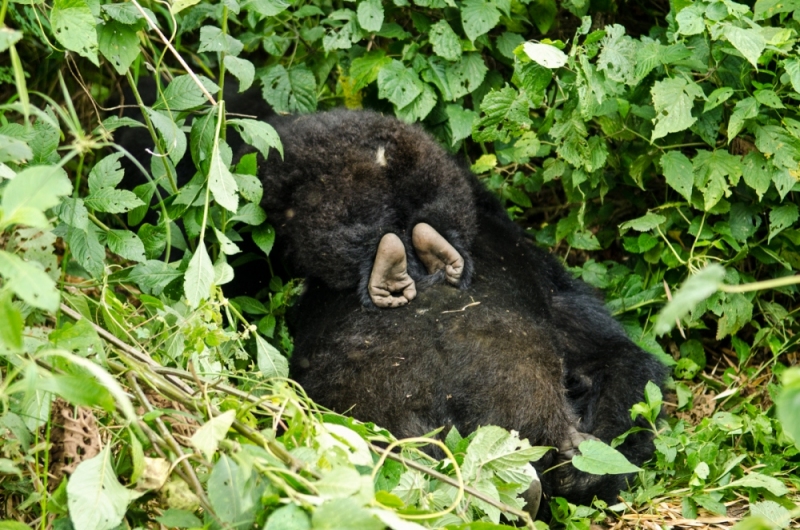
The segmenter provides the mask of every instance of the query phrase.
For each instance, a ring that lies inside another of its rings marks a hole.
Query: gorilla
[[[597,438],[607,443],[634,425],[628,410],[643,397],[648,380],[663,385],[666,367],[631,341],[591,287],[573,278],[555,258],[536,246],[508,216],[498,200],[421,129],[369,111],[337,110],[313,115],[284,117],[270,121],[281,136],[285,156],[259,160],[258,175],[265,189],[262,204],[285,247],[284,253],[291,266],[308,280],[289,325],[296,342],[289,371],[316,403],[386,428],[399,438],[418,436],[442,427],[466,434],[488,424],[515,430],[532,444],[557,447],[535,464],[545,498],[561,496],[574,503],[589,504],[596,497],[612,503],[631,477],[623,475],[589,475],[567,464],[545,471],[572,458],[583,440]],[[629,435],[619,449],[633,464],[642,464],[653,452],[652,433],[643,430]],[[533,512],[539,499],[528,499]],[[549,513],[545,502],[539,516]]]

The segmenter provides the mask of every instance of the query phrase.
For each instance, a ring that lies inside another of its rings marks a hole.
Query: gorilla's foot
[[[452,245],[432,227],[425,223],[419,223],[413,228],[412,237],[412,242],[418,256],[425,266],[430,275],[440,270],[444,270],[448,282],[454,285],[459,285],[464,268],[464,260]]]
[[[405,305],[416,296],[416,288],[413,279],[408,275],[406,253],[404,245],[398,236],[392,233],[385,234],[379,244],[369,281],[368,291],[371,299],[375,305],[382,308],[391,307],[399,307]]]
[[[591,434],[580,432],[575,427],[570,427],[567,437],[560,443],[558,449],[559,453],[558,458],[561,461],[568,461],[580,453],[579,448],[580,443],[587,440],[600,440]]]

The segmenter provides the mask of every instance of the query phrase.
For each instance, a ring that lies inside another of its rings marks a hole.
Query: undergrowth
[[[533,525],[520,497],[535,473],[529,463],[544,452],[498,427],[397,441],[385,429],[322,410],[287,378],[292,345],[284,317],[302,287],[297,279],[281,278],[269,258],[276,238],[262,209],[254,156],[235,161],[225,138],[231,129],[264,154],[281,144],[271,127],[248,116],[226,116],[224,87],[257,90],[275,111],[304,113],[339,106],[373,108],[422,125],[471,166],[536,241],[558,253],[576,276],[605,292],[609,308],[637,343],[672,367],[671,393],[664,397],[652,387],[632,412],[648,419],[656,437],[656,453],[615,505],[575,506],[554,498],[552,525],[584,529],[595,523],[620,526],[731,526],[746,528],[798,527],[800,384],[797,287],[800,262],[800,115],[800,57],[797,53],[800,5],[795,2],[552,0],[197,1],[3,0],[0,12],[0,323],[0,529],[224,528],[329,529],[500,528],[507,524]],[[113,139],[126,126],[144,126],[158,143],[150,168],[137,163]],[[270,272],[260,291],[227,299],[224,290],[247,260]],[[614,472],[613,452],[585,453],[583,465],[593,472]],[[156,78],[158,98],[146,105],[135,90],[122,102],[122,86],[140,87],[145,77]],[[198,172],[192,179],[175,168],[187,152]],[[434,443],[447,457],[437,461],[419,449]]]

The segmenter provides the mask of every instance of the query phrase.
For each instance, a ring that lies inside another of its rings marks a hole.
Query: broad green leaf
[[[124,175],[124,172],[119,161],[123,153],[115,153],[105,157],[94,166],[90,172],[88,179],[88,184],[90,193],[96,192],[103,188],[113,188],[120,183]]]
[[[318,530],[383,530],[386,526],[366,509],[361,506],[352,498],[327,500],[315,509],[312,516],[313,529]]]
[[[379,91],[378,94],[379,98],[387,99],[399,108],[402,108],[409,104],[422,93],[423,88],[418,76],[415,71],[407,67],[397,60],[392,60],[392,62],[385,66],[379,71],[377,79]]]
[[[25,302],[34,307],[55,312],[59,304],[59,294],[55,283],[45,271],[41,269],[39,264],[35,262],[26,262],[17,256],[8,252],[0,250],[0,275],[4,278],[5,286]]]
[[[311,523],[309,515],[297,504],[288,504],[277,509],[270,515],[263,530],[311,530]]]
[[[239,40],[225,33],[223,33],[221,29],[214,26],[204,26],[200,28],[200,45],[197,52],[219,52],[236,56],[243,50],[243,44]]]
[[[468,53],[463,56],[460,61],[448,66],[446,70],[447,79],[453,99],[457,99],[474,91],[481,85],[488,71],[481,55],[477,53]]]
[[[249,88],[252,84],[255,76],[255,68],[252,62],[248,60],[236,57],[232,55],[226,55],[223,61],[226,68],[232,75],[238,79],[239,83],[239,92],[243,92]]]
[[[516,48],[524,43],[524,39],[520,34],[508,31],[506,31],[497,38],[496,43],[497,50],[504,56],[510,59],[515,59],[514,51]]]
[[[129,2],[127,3],[120,3],[106,4],[101,6],[102,11],[112,19],[122,23],[130,25],[137,24],[144,21],[144,17],[137,8],[136,6]],[[143,10],[149,19],[155,21],[156,18],[153,12],[147,7],[143,7]]]
[[[617,23],[606,27],[606,34],[601,43],[602,49],[597,61],[597,70],[605,73],[607,77],[617,82],[632,85],[637,81],[635,74],[638,48],[638,42],[625,34],[625,28]]]
[[[172,14],[176,14],[191,6],[198,4],[202,0],[174,0],[170,7],[170,11]]]
[[[526,97],[510,87],[506,87],[500,90],[494,90],[486,95],[481,104],[481,116],[473,127],[473,136],[476,141],[490,141],[497,140],[508,143],[511,135],[529,127],[531,123],[529,115],[529,107]]]
[[[241,249],[229,238],[215,227],[213,227],[214,232],[220,245],[220,250],[223,254],[228,255],[232,255],[241,252]]]
[[[756,68],[758,67],[758,61],[767,43],[760,30],[752,28],[745,29],[730,24],[726,24],[723,29],[723,33],[730,43]]]
[[[277,133],[273,127],[267,123],[262,121],[250,119],[232,119],[227,121],[227,124],[232,125],[238,129],[244,141],[259,150],[263,157],[267,160],[270,147],[276,149],[282,158],[283,156],[283,148]]]
[[[412,123],[423,120],[429,114],[436,104],[437,100],[436,94],[433,88],[426,83],[420,82],[422,90],[420,94],[410,103],[401,109],[396,110],[397,117],[408,123]]]
[[[31,159],[33,157],[33,153],[28,145],[24,141],[4,135],[0,135],[0,162],[12,162],[19,163],[23,161]],[[6,28],[0,28],[0,33],[3,29],[8,29]]]
[[[107,243],[110,250],[121,257],[132,261],[141,262],[145,261],[145,251],[144,246],[140,238],[135,234],[128,230],[109,230],[107,233]]]
[[[422,70],[422,78],[427,82],[432,84],[438,88],[442,96],[445,101],[453,101],[456,99],[453,95],[451,89],[447,71],[451,63],[437,56],[429,56],[427,60],[428,66]]]
[[[350,497],[358,492],[361,487],[361,475],[352,467],[337,466],[323,476],[315,485],[321,497],[325,499]]]
[[[691,202],[692,190],[694,180],[692,163],[687,157],[678,151],[671,151],[662,156],[660,163],[662,167],[667,184],[683,196],[687,201]]]
[[[456,61],[461,57],[462,49],[460,40],[445,19],[442,19],[431,27],[429,31],[429,37],[434,53],[439,56],[451,61]]]
[[[746,325],[751,322],[753,314],[753,304],[741,293],[725,294],[725,300],[722,306],[722,315],[718,321],[716,339],[721,340],[729,335],[734,335]]]
[[[100,243],[97,232],[93,225],[88,225],[86,229],[72,228],[68,228],[64,237],[76,261],[90,274],[92,278],[101,278],[104,272],[105,250],[104,246]]]
[[[776,502],[767,500],[767,501],[754,502],[750,504],[750,511],[751,517],[746,518],[736,525],[736,530],[771,530],[788,528],[792,521],[792,513],[787,508]]]
[[[708,112],[712,110],[729,99],[734,93],[733,89],[729,87],[722,87],[714,90],[708,97],[703,110],[704,113]]]
[[[54,0],[52,10],[50,14],[50,22],[56,38],[64,47],[88,59],[97,66],[100,66],[97,54],[98,48],[98,41],[95,18],[86,0]]]
[[[777,415],[785,432],[793,438],[796,447],[800,447],[800,421],[798,421],[798,411],[800,411],[800,368],[794,367],[784,372],[781,379],[783,387],[776,401],[777,407]]]
[[[23,36],[23,32],[6,27],[0,29],[0,52],[4,52],[12,46],[21,40]]]
[[[756,21],[767,19],[777,14],[784,13],[789,13],[800,9],[800,0],[756,0],[753,9],[754,17],[752,18]]]
[[[723,195],[730,195],[730,186],[737,186],[743,170],[740,158],[721,149],[712,151],[700,150],[692,161],[694,170],[695,186],[703,192],[705,210],[709,212],[719,201]]]
[[[759,473],[754,472],[732,482],[727,487],[741,486],[747,488],[761,488],[765,489],[777,497],[784,497],[789,491],[785,484],[779,479]]]
[[[16,352],[21,350],[23,345],[23,321],[21,313],[12,303],[10,290],[0,293],[0,321],[4,324],[0,326],[0,351],[4,350]]]
[[[754,96],[756,100],[760,103],[769,107],[777,109],[781,109],[785,108],[776,92],[772,90],[765,89],[755,91]]]
[[[702,33],[705,29],[705,25],[702,13],[703,7],[699,5],[696,8],[693,6],[682,9],[675,17],[676,22],[678,23],[679,33],[686,35],[694,35]]]
[[[89,321],[85,319],[82,319],[73,324],[69,323],[64,323],[57,329],[50,333],[48,339],[60,349],[66,350],[78,356],[85,357],[102,354],[104,350],[99,336]]]
[[[184,283],[184,292],[192,308],[198,307],[201,302],[210,296],[214,275],[214,268],[206,249],[205,245],[201,242],[198,246],[193,256],[190,261],[185,274]]]
[[[472,41],[491,30],[497,25],[500,19],[500,12],[494,2],[490,0],[467,0],[462,4],[461,11],[461,18],[464,31],[467,37]]]
[[[690,127],[697,120],[691,115],[694,99],[703,97],[702,89],[693,82],[687,82],[682,76],[655,82],[652,91],[653,101],[657,116],[653,121],[655,125],[652,135],[652,140],[658,139],[670,133],[682,131]]]
[[[248,201],[256,204],[260,203],[263,193],[263,188],[260,180],[255,176],[248,174],[244,174],[234,173],[233,176],[237,183],[240,195]],[[240,164],[237,168],[238,169],[242,168]]]
[[[386,57],[384,50],[379,49],[370,51],[360,57],[353,60],[350,65],[349,75],[357,81],[353,90],[359,90],[376,80],[381,69],[392,62],[392,58]]]
[[[108,213],[123,213],[145,204],[132,192],[127,190],[122,190],[111,188],[102,188],[84,198],[84,204],[88,209]]]
[[[158,260],[150,260],[139,264],[133,268],[129,276],[129,280],[137,284],[146,293],[154,295],[160,294],[167,285],[178,278],[182,276],[181,272],[167,264]]]
[[[620,225],[620,231],[624,233],[627,229],[632,229],[637,231],[644,232],[650,231],[666,221],[666,217],[649,211],[646,215],[626,222]]]
[[[268,342],[262,338],[259,334],[254,333],[257,347],[257,365],[261,373],[267,378],[277,377],[282,378],[288,377],[289,370],[288,367],[288,360],[274,347]]]
[[[79,464],[69,479],[67,486],[68,503],[70,518],[74,527],[87,530],[110,530],[121,524],[129,503],[140,495],[123,487],[119,482],[114,472],[111,457],[110,446],[106,446],[98,455]]]
[[[800,93],[800,58],[795,57],[791,57],[784,60],[784,68],[789,77],[791,83],[796,93]]]
[[[191,445],[201,453],[208,461],[212,461],[218,447],[220,441],[224,439],[228,431],[236,418],[236,414],[235,410],[228,410],[221,414],[210,419],[198,429],[190,439]]]
[[[228,523],[234,528],[251,528],[255,517],[256,502],[252,495],[257,491],[251,486],[247,487],[248,476],[246,476],[244,470],[237,465],[235,461],[223,453],[214,465],[208,480],[208,492],[209,500],[216,516],[224,523]]]
[[[250,8],[254,10],[258,13],[266,17],[273,17],[283,12],[289,7],[289,3],[283,0],[252,0],[246,5]]]
[[[115,404],[111,393],[102,385],[97,382],[93,377],[84,374],[80,375],[56,375],[41,377],[36,380],[36,388],[59,396],[71,404],[88,407],[98,406],[109,412],[113,411]]]
[[[137,27],[114,20],[110,20],[97,26],[97,34],[99,51],[112,65],[118,74],[124,75],[140,53],[140,45]]]
[[[538,460],[549,451],[550,447],[531,447],[527,440],[520,440],[518,436],[496,426],[486,426],[477,430],[466,452],[462,466],[462,473],[467,480],[474,480],[480,476],[486,476],[487,472],[492,472],[503,481],[517,483],[527,488],[531,481],[537,478],[536,474],[529,462]]]
[[[169,157],[173,164],[178,164],[185,153],[187,145],[185,133],[180,129],[171,117],[156,110],[147,108],[148,115],[154,126],[158,131],[163,139],[166,153]]]
[[[208,100],[192,77],[187,74],[176,77],[163,91],[163,96],[157,101],[153,107],[155,109],[168,109],[172,111],[178,111],[192,109],[203,105],[209,102]],[[209,93],[213,95],[219,91],[219,87],[209,79],[204,76],[200,75],[198,79]]]
[[[16,222],[15,219],[38,220],[36,226],[40,228],[47,228],[47,223],[43,216],[30,215],[33,211],[43,212],[59,204],[61,197],[68,195],[72,192],[72,185],[63,169],[53,166],[34,166],[26,169],[18,173],[16,177],[7,184],[4,190],[1,203],[3,215],[0,219],[2,223],[7,225]]]
[[[596,440],[586,440],[580,443],[579,448],[581,454],[577,455],[572,458],[572,465],[579,470],[596,475],[615,474],[623,474],[641,471],[641,468],[630,463],[624,455],[615,449],[600,441]]]
[[[552,69],[556,69],[565,65],[567,61],[567,56],[564,52],[552,45],[543,43],[525,42],[523,46],[524,53],[534,62],[545,68]]]
[[[270,225],[265,223],[260,225],[253,231],[252,236],[254,241],[257,245],[264,253],[265,255],[269,256],[274,244],[275,238],[275,229]]]
[[[0,530],[31,530],[30,526],[24,523],[19,522],[15,520],[2,520],[0,523]],[[4,470],[4,474],[12,474],[5,472]]]
[[[455,145],[459,141],[469,137],[472,132],[472,126],[477,116],[476,112],[463,108],[461,105],[451,104],[444,109],[449,119],[449,123],[451,134],[451,145]]]
[[[358,3],[357,12],[358,24],[365,30],[373,33],[380,30],[384,20],[384,9],[381,0],[363,0]]]
[[[757,100],[753,97],[748,97],[737,102],[736,104],[728,125],[728,142],[732,141],[742,129],[746,120],[754,118],[758,115],[759,107]]]
[[[317,104],[316,95],[316,81],[312,72],[304,65],[293,66],[288,70],[281,65],[272,66],[261,79],[263,84],[263,94],[265,99],[277,112],[284,113],[295,112],[306,113],[315,111]]]
[[[712,264],[688,278],[674,295],[672,300],[658,314],[655,326],[655,332],[659,335],[663,335],[672,329],[676,320],[681,318],[690,312],[701,302],[705,300],[717,291],[725,276],[725,270],[720,264]]]
[[[188,511],[171,508],[164,511],[162,515],[154,518],[157,521],[166,527],[184,529],[202,527],[202,522],[192,513]]]
[[[211,155],[209,167],[209,174],[208,186],[216,201],[219,205],[232,212],[236,212],[238,208],[238,187],[226,163],[223,161],[219,146],[219,142],[215,142]]]
[[[776,235],[787,228],[793,226],[800,216],[797,204],[789,203],[777,207],[773,207],[769,214],[769,221],[770,219],[768,242]]]

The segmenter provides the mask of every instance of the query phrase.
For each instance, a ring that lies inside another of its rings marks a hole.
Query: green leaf
[[[458,141],[469,137],[472,132],[472,126],[478,114],[473,111],[466,109],[459,105],[453,104],[446,105],[445,111],[449,119],[449,123],[451,134],[451,145],[455,146]]]
[[[279,351],[257,333],[254,333],[257,347],[257,365],[261,373],[267,378],[277,377],[280,378],[287,378],[289,373],[288,360]]]
[[[86,319],[81,319],[74,324],[68,323],[63,323],[61,327],[50,333],[48,339],[60,349],[66,350],[78,356],[85,357],[100,354],[104,351],[102,343],[99,336],[90,322]]]
[[[110,530],[121,524],[129,503],[133,499],[140,495],[123,487],[119,482],[114,472],[111,457],[110,446],[106,446],[98,455],[79,464],[67,482],[67,493],[70,518],[74,527],[87,530]]]
[[[104,271],[105,249],[103,245],[99,242],[99,238],[93,225],[89,225],[87,229],[69,228],[66,233],[65,240],[69,246],[76,261],[94,278],[102,278]]]
[[[721,265],[711,264],[688,278],[674,295],[672,300],[664,307],[658,315],[655,326],[655,332],[659,335],[663,335],[672,329],[676,320],[682,318],[697,306],[701,302],[705,300],[717,291],[725,276],[725,270]]]
[[[396,110],[397,117],[408,123],[412,123],[423,120],[431,111],[435,107],[437,100],[436,94],[433,88],[429,85],[420,81],[421,92],[412,102],[401,109]]]
[[[693,160],[693,164],[696,187],[702,191],[704,198],[704,207],[707,212],[715,206],[724,195],[730,195],[729,186],[734,186],[738,183],[743,171],[740,158],[721,149],[712,151],[700,150]]]
[[[68,195],[72,192],[72,185],[63,169],[53,166],[34,166],[26,169],[18,173],[16,177],[5,186],[1,203],[3,215],[0,220],[5,226],[25,220],[29,225],[47,229],[47,221],[41,213],[37,216],[35,212],[43,212],[59,204],[61,197]]]
[[[461,13],[461,18],[464,31],[467,37],[472,41],[494,28],[498,23],[500,19],[500,12],[493,1],[487,0],[467,0],[462,4]]]
[[[482,83],[488,71],[481,55],[477,53],[469,53],[464,55],[460,61],[447,67],[446,74],[452,97],[452,99],[457,99],[476,90]]]
[[[50,14],[50,22],[56,38],[64,47],[88,59],[97,66],[100,66],[97,54],[98,48],[98,41],[95,18],[86,0],[54,0],[52,10]]]
[[[714,90],[708,97],[703,110],[704,113],[709,112],[730,98],[734,93],[733,89],[729,87],[722,87]]]
[[[733,140],[743,128],[745,120],[754,118],[758,115],[759,107],[757,100],[753,97],[748,97],[737,102],[728,124],[728,143]]]
[[[769,214],[769,220],[770,218],[768,243],[776,235],[787,228],[791,227],[797,221],[800,216],[797,204],[789,203],[777,207],[773,207]]]
[[[358,23],[363,29],[369,32],[377,32],[380,30],[384,20],[384,9],[381,0],[363,0],[358,3],[357,12]]]
[[[163,512],[161,516],[156,517],[154,519],[166,527],[184,529],[202,527],[202,522],[192,513],[188,511],[171,508]]]
[[[693,6],[685,8],[678,12],[675,18],[679,28],[679,33],[689,36],[699,34],[703,32],[705,28],[704,20],[702,16],[703,6],[698,5],[696,8]]]
[[[253,63],[248,60],[236,57],[232,55],[226,55],[223,60],[225,67],[231,74],[239,80],[239,92],[243,92],[249,88],[252,84],[255,76],[255,68]]]
[[[342,498],[349,497],[357,493],[361,486],[361,481],[360,474],[354,469],[350,467],[338,466],[323,476],[315,485],[320,495],[324,498]]]
[[[638,42],[625,34],[625,28],[618,24],[606,26],[606,34],[602,42],[602,49],[597,60],[597,70],[605,73],[608,78],[621,83],[632,85],[636,83],[637,79],[636,73],[637,63]]]
[[[219,28],[212,26],[204,26],[200,28],[200,45],[197,52],[219,52],[236,56],[243,50],[243,44],[237,39],[225,33]]]
[[[624,233],[627,229],[631,229],[642,232],[650,231],[666,221],[666,217],[649,211],[646,215],[626,222],[620,225],[620,231]]]
[[[123,153],[115,153],[105,157],[94,166],[91,171],[88,178],[88,184],[90,193],[96,192],[103,188],[113,188],[120,183],[124,175],[124,172],[119,161]]]
[[[445,19],[442,19],[431,27],[429,31],[429,38],[435,54],[448,60],[455,61],[461,57],[462,49],[460,40]]]
[[[794,367],[784,372],[782,376],[782,381],[783,387],[776,401],[777,407],[777,415],[785,432],[793,438],[796,447],[800,447],[800,421],[797,421],[798,410],[800,412],[800,368]]]
[[[742,164],[744,181],[750,187],[755,190],[760,200],[769,188],[772,178],[772,165],[760,152],[754,151],[747,154],[743,159]]]
[[[381,530],[385,528],[384,524],[366,509],[362,507],[352,498],[328,500],[315,509],[312,517],[313,529],[318,530]]]
[[[726,24],[723,30],[723,34],[734,47],[756,68],[758,67],[757,63],[767,43],[760,30],[751,28],[746,29],[735,26],[731,24]]]
[[[137,27],[114,20],[110,20],[97,26],[97,34],[99,51],[112,65],[118,74],[124,75],[140,53],[140,44]]]
[[[795,57],[791,57],[784,60],[784,66],[785,70],[789,77],[791,83],[796,93],[800,93],[800,58]]]
[[[5,350],[16,352],[20,351],[23,346],[23,339],[22,335],[24,323],[20,312],[12,303],[10,290],[0,293],[0,322],[4,323],[0,327],[0,351]]]
[[[214,268],[206,249],[205,245],[201,242],[190,261],[185,274],[184,283],[184,292],[192,308],[198,307],[201,302],[210,296],[212,284],[214,279]]]
[[[462,474],[470,481],[491,471],[504,481],[517,483],[526,487],[537,477],[529,462],[538,460],[549,451],[550,447],[531,447],[527,440],[520,440],[518,436],[496,426],[486,426],[478,429],[475,433],[466,452],[462,466]]]
[[[701,88],[693,82],[687,82],[683,77],[677,77],[660,81],[656,81],[652,89],[653,102],[657,115],[654,121],[655,125],[652,135],[652,140],[663,137],[670,133],[682,131],[690,127],[696,120],[691,114],[694,99],[704,96]]]
[[[191,445],[201,453],[208,461],[212,461],[221,440],[225,439],[227,433],[236,418],[236,414],[235,410],[230,410],[210,419],[204,424],[191,436],[190,441]]]
[[[270,515],[263,530],[311,530],[311,522],[309,516],[301,507],[296,504],[288,504],[276,510]]]
[[[586,440],[580,443],[579,448],[581,454],[577,455],[572,458],[572,465],[579,470],[596,475],[615,474],[623,474],[641,471],[641,468],[630,463],[624,455],[615,449],[604,443],[598,440]]]
[[[214,141],[209,168],[209,175],[208,186],[215,200],[219,205],[232,212],[236,212],[238,208],[238,187],[227,165],[223,160],[221,155],[218,141]]]
[[[667,184],[683,196],[687,201],[691,202],[692,190],[694,180],[692,163],[687,157],[678,151],[671,151],[662,156],[660,161]]]
[[[776,92],[772,90],[768,89],[763,89],[755,91],[754,96],[758,102],[771,108],[780,109],[785,108]]]
[[[757,21],[766,19],[781,13],[789,13],[800,9],[800,1],[796,0],[757,0],[753,6],[754,20]]]
[[[178,164],[185,154],[187,145],[185,133],[181,130],[172,118],[154,109],[147,108],[146,110],[151,121],[160,134],[164,142],[165,150],[173,164]]]
[[[360,90],[377,79],[380,70],[385,66],[391,63],[392,59],[386,56],[383,50],[378,49],[369,52],[351,62],[349,75],[357,81],[353,90]]]
[[[181,277],[182,273],[164,262],[157,260],[150,260],[139,264],[133,268],[129,276],[129,280],[135,283],[146,293],[154,295],[160,294],[167,285],[176,279]]]
[[[508,143],[512,135],[530,127],[529,106],[526,97],[510,87],[506,87],[500,90],[493,90],[486,95],[481,104],[481,111],[482,115],[473,128],[473,136],[476,141],[492,141],[497,140]]]
[[[135,234],[128,230],[109,230],[107,233],[107,243],[110,250],[123,258],[133,261],[141,262],[145,261],[145,251],[144,246],[140,238]]]
[[[399,60],[392,60],[392,62],[385,66],[379,71],[377,79],[379,91],[378,94],[379,98],[387,99],[399,108],[402,108],[409,104],[422,93],[423,85],[415,71],[406,67]]]
[[[524,38],[520,34],[507,31],[505,31],[501,36],[497,38],[496,43],[497,50],[504,56],[510,59],[515,59],[514,50],[524,42]],[[460,40],[459,42],[459,48],[460,46]]]
[[[208,480],[208,490],[209,500],[216,516],[224,523],[228,523],[232,528],[251,528],[254,520],[256,503],[252,496],[256,491],[252,486],[248,487],[246,483],[249,477],[234,461],[223,453],[214,466]]]
[[[2,520],[0,523],[0,530],[29,530],[32,528],[28,525],[14,520]],[[7,473],[3,472],[6,474],[11,474]]]
[[[0,135],[0,162],[11,162],[20,163],[33,157],[33,153],[28,145],[24,141],[4,135]],[[8,28],[0,28],[0,35],[2,30]]]
[[[253,231],[252,236],[254,241],[257,245],[264,253],[265,255],[269,256],[275,240],[275,230],[270,224],[262,224]]]
[[[103,12],[112,19],[128,25],[137,24],[141,21],[144,21],[144,18],[137,8],[131,3],[116,3],[112,4],[106,4],[101,6]],[[143,9],[151,20],[156,20],[155,16],[152,11],[145,7]]]
[[[2,27],[4,28],[0,28],[0,52],[4,52],[12,46],[21,40],[23,36],[23,32],[6,27]]]
[[[259,120],[247,119],[232,119],[227,121],[227,124],[232,125],[237,128],[245,142],[259,150],[264,158],[268,158],[269,149],[273,148],[277,150],[281,157],[283,157],[283,148],[279,136],[273,127],[267,123]]]
[[[25,302],[34,307],[55,312],[59,304],[59,293],[53,280],[36,262],[26,262],[17,256],[8,252],[0,250],[0,275],[5,279],[5,286]]]
[[[260,14],[266,17],[273,17],[283,12],[289,7],[289,3],[283,0],[252,0],[247,4],[247,8],[251,8]]]
[[[729,335],[734,335],[746,325],[751,322],[753,313],[753,305],[742,293],[734,293],[725,295],[725,301],[722,305],[722,315],[718,321],[718,327],[716,337],[718,341]]]
[[[163,95],[152,108],[157,109],[168,109],[174,111],[178,111],[192,109],[204,105],[210,101],[208,100],[192,77],[187,74],[176,77],[163,91]],[[201,75],[197,77],[207,91],[211,94],[215,94],[219,91],[219,87],[212,81],[204,76]]]
[[[121,190],[110,188],[102,188],[84,198],[84,204],[88,209],[98,211],[109,213],[123,213],[145,204],[133,192],[126,190]]]
[[[313,112],[317,107],[316,92],[316,81],[312,72],[304,65],[293,66],[288,70],[281,65],[272,66],[262,78],[264,99],[279,113],[285,113],[298,112],[302,113]]]
[[[728,484],[728,487],[732,487],[739,486],[747,488],[761,488],[765,489],[777,497],[784,497],[789,491],[785,484],[779,479],[766,475],[758,473],[749,473],[749,474]]]
[[[115,402],[110,392],[93,377],[84,374],[80,375],[54,375],[37,379],[36,388],[59,396],[68,402],[74,405],[90,407],[98,406],[109,412],[114,410]]]
[[[774,501],[762,501],[749,504],[751,517],[746,518],[736,525],[736,530],[771,530],[788,528],[792,521],[792,513],[785,507]]]

